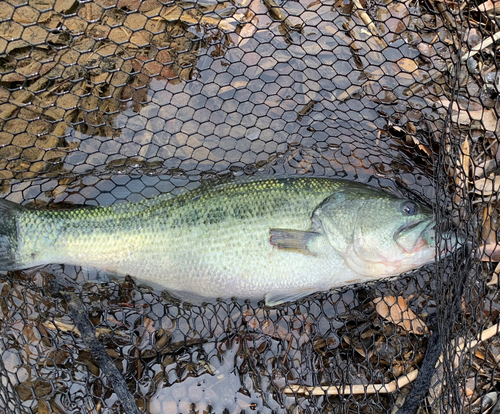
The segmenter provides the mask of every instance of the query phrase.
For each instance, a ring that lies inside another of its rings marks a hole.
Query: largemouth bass
[[[311,293],[358,282],[364,282],[400,274],[434,260],[436,249],[434,238],[435,221],[431,210],[413,201],[403,199],[362,184],[337,179],[303,178],[280,178],[223,184],[209,188],[200,188],[175,197],[162,196],[135,204],[121,204],[109,207],[44,210],[29,209],[5,200],[0,200],[0,270],[16,270],[54,263],[91,267],[137,278],[181,295],[187,293],[207,300],[219,298],[265,299],[268,306],[298,299]]]

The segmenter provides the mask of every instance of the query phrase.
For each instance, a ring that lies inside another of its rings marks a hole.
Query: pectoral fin
[[[306,288],[300,288],[296,289],[270,292],[265,295],[265,305],[271,307],[279,305],[283,303],[296,301],[302,298],[318,291],[317,288],[308,287]]]
[[[309,241],[319,235],[319,233],[308,231],[304,231],[289,229],[270,229],[270,244],[280,249],[289,250],[305,254],[312,254],[308,248]]]

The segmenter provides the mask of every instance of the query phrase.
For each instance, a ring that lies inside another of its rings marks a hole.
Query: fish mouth
[[[436,223],[434,219],[427,219],[414,222],[410,224],[403,225],[394,235],[394,240],[398,246],[408,254],[413,254],[425,248],[435,248],[435,229]]]

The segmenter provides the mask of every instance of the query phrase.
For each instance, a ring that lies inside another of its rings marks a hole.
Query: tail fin
[[[17,268],[16,263],[16,253],[18,245],[17,224],[17,218],[23,209],[21,206],[8,200],[0,199],[0,270],[14,270]]]

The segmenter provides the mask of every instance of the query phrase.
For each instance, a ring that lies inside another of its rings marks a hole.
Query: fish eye
[[[402,204],[401,209],[401,210],[405,215],[409,215],[410,216],[418,214],[418,205],[412,201],[406,201]]]

